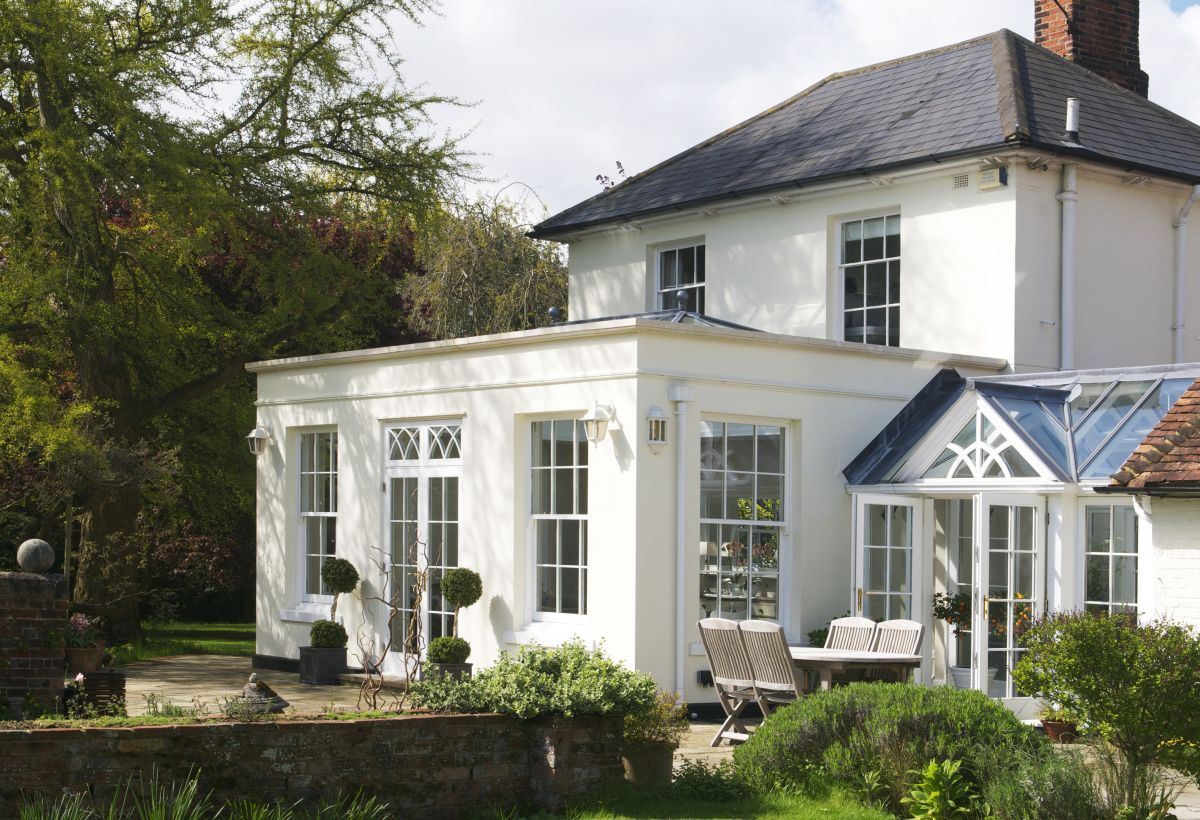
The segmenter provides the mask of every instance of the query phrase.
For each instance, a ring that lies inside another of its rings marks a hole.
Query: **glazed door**
[[[1010,698],[1019,697],[1011,681],[1011,670],[1024,651],[1021,638],[1032,622],[1044,609],[1045,503],[1042,497],[982,493],[975,496],[973,606],[972,639],[973,687],[994,697]]]
[[[854,614],[880,621],[895,619],[922,620],[920,605],[923,592],[920,573],[914,570],[920,565],[915,547],[921,536],[922,499],[914,497],[879,495],[860,495],[855,497],[856,533],[855,567],[856,592],[852,609]]]

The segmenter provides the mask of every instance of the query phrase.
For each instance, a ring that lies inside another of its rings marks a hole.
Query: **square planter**
[[[300,658],[299,679],[302,684],[315,685],[336,685],[341,683],[340,676],[347,671],[347,651],[345,647],[335,648],[323,648],[307,646],[299,647]]]
[[[454,664],[450,663],[437,663],[431,662],[429,665],[435,673],[446,675],[455,679],[460,679],[464,677],[470,677],[472,673],[472,663],[467,662]]]

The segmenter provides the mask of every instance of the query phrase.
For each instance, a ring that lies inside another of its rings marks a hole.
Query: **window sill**
[[[544,647],[559,647],[571,641],[581,641],[589,649],[596,648],[598,641],[590,624],[543,621],[536,621],[526,624],[518,630],[505,632],[502,637],[505,643],[513,645],[536,645]]]
[[[307,623],[311,624],[319,620],[328,619],[330,606],[325,604],[308,603],[299,605],[296,609],[280,610],[278,614],[279,619],[284,622]]]

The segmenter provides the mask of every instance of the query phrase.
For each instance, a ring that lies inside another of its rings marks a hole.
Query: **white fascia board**
[[[560,342],[570,339],[653,334],[677,334],[759,346],[779,346],[833,353],[916,362],[934,362],[949,366],[959,366],[984,370],[1002,371],[1009,366],[1004,359],[798,336],[632,317],[592,322],[580,325],[547,327],[531,330],[397,346],[286,358],[248,363],[245,369],[254,373],[296,369],[312,369],[323,366],[432,356],[476,350],[529,346],[553,347]]]

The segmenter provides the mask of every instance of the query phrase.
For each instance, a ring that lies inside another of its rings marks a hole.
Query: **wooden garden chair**
[[[740,621],[739,627],[753,674],[753,685],[756,700],[764,719],[780,706],[793,702],[802,695],[803,689],[785,638],[782,626],[774,622],[757,620]]]
[[[861,617],[845,617],[834,619],[830,624],[824,648],[831,649],[859,651],[872,651],[876,642],[876,624],[872,619]]]
[[[749,738],[750,731],[739,717],[747,705],[756,701],[753,673],[739,629],[736,621],[720,618],[706,618],[698,622],[701,637],[709,663],[715,688],[726,718],[709,745],[716,747],[725,739],[733,743],[743,742]]]
[[[925,625],[915,621],[903,619],[894,619],[878,624],[875,644],[872,648],[874,652],[910,656],[920,654]],[[866,676],[871,679],[885,679],[901,682],[907,680],[909,669],[905,667],[883,665],[869,670]]]

